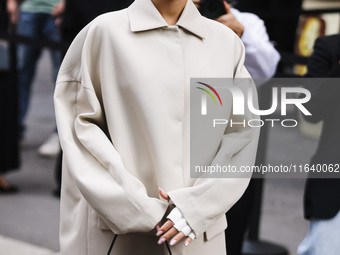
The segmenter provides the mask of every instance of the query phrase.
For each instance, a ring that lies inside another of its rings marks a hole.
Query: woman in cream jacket
[[[189,86],[191,77],[217,77],[250,78],[244,66],[244,48],[239,38],[231,30],[220,24],[202,17],[191,0],[136,0],[130,7],[121,11],[105,14],[97,18],[82,30],[71,45],[59,72],[55,94],[55,108],[61,144],[64,151],[61,202],[60,242],[62,255],[98,255],[107,253],[114,235],[119,235],[111,253],[121,255],[168,254],[164,241],[170,240],[173,255],[225,254],[224,230],[226,226],[225,212],[239,199],[248,184],[249,178],[190,178],[189,149]],[[221,134],[213,133],[207,135],[217,141],[205,148],[212,156],[210,160],[211,164],[227,165],[253,165],[255,157],[259,132],[255,129],[240,125],[236,128],[226,128]],[[238,87],[246,94],[249,86],[254,91],[254,84]],[[247,111],[244,117],[248,119],[258,118]],[[229,119],[233,118],[231,107],[227,103]],[[163,189],[163,197],[169,196],[171,200],[163,199],[159,193],[159,188]],[[172,221],[166,218],[171,210]]]

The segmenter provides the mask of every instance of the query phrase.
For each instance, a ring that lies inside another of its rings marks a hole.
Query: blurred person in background
[[[10,14],[12,24],[17,24],[17,34],[38,39],[43,39],[55,42],[60,42],[60,35],[55,20],[63,12],[64,0],[26,0],[22,1],[18,0],[7,0],[7,9]],[[19,125],[19,138],[23,144],[25,133],[25,120],[29,106],[29,102],[31,97],[32,82],[34,78],[37,63],[41,53],[41,48],[39,47],[27,44],[19,44],[18,49],[18,78],[19,100],[19,117],[18,121]],[[53,156],[57,154],[60,149],[57,132],[55,131],[38,150],[39,154],[43,156]],[[52,72],[53,84],[55,82],[61,61],[61,54],[59,50],[50,50],[53,69]]]
[[[112,1],[104,0],[96,0],[95,5],[92,1],[74,0],[65,0],[65,7],[64,11],[62,15],[61,26],[61,31],[63,42],[70,44],[83,27],[84,27],[99,15],[107,12],[120,10],[125,8],[129,6],[134,0],[116,0]]]
[[[280,55],[271,42],[270,42],[264,22],[256,15],[251,13],[241,12],[236,9],[231,7],[231,5],[224,1],[225,14],[217,18],[216,20],[233,30],[241,39],[244,44],[246,53],[245,66],[253,78],[264,79],[265,80],[274,76],[277,67],[280,60]],[[256,179],[251,179],[250,183],[245,192],[238,202],[228,211],[226,215],[228,222],[228,227],[225,232],[226,236],[226,240],[227,254],[236,255],[241,255],[244,238],[248,226],[255,197]],[[197,8],[200,9],[201,0],[193,0]],[[259,96],[260,106],[261,104],[261,90]],[[256,85],[259,87],[263,84],[257,83]],[[260,134],[264,131],[263,127]]]
[[[245,65],[252,78],[267,79],[273,77],[276,71],[277,66],[280,60],[280,55],[273,45],[270,41],[264,22],[256,15],[251,13],[241,12],[234,8],[225,1],[223,1],[226,14],[220,16],[215,20],[225,25],[235,32],[241,39],[245,47],[246,53]],[[200,9],[201,0],[193,0],[197,8]]]
[[[331,178],[308,178],[305,186],[304,203],[304,214],[306,219],[310,221],[310,228],[308,234],[299,246],[297,251],[298,255],[338,255],[340,250],[340,244],[339,240],[340,232],[340,179],[335,172]],[[305,87],[311,91],[311,100],[304,105],[313,114],[310,116],[304,116],[306,120],[313,123],[323,121],[323,126],[317,149],[310,163],[315,166],[319,164],[323,165],[340,164],[340,99],[340,84],[338,79],[324,84],[320,83],[312,87]],[[340,34],[336,35],[321,37],[316,40],[314,47],[314,51],[308,63],[308,72],[306,77],[311,78],[340,78]]]
[[[10,59],[14,50],[12,50],[13,45],[8,43],[9,42],[0,39],[0,89],[1,87],[0,98],[1,121],[0,130],[0,194],[7,194],[16,193],[18,189],[17,187],[9,183],[3,176],[10,171],[19,167],[19,158],[18,135],[18,127],[17,123],[18,115],[17,90],[15,85],[16,83],[16,74],[15,70],[11,70],[11,63]],[[9,31],[8,24],[8,17],[6,9],[6,0],[0,0],[0,31],[5,32]]]

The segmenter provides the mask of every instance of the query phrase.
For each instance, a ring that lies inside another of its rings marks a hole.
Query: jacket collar
[[[130,27],[131,31],[136,32],[145,31],[169,26],[154,5],[151,0],[137,0],[128,8],[128,12],[130,23]],[[193,3],[192,0],[188,0],[182,13],[176,25],[177,25],[194,34],[203,39],[206,34],[204,18],[202,17],[197,9]]]

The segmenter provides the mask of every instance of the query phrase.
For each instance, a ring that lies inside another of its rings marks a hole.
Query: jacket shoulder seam
[[[60,81],[56,82],[56,85],[64,83],[76,82],[75,83],[79,84],[82,82],[78,80],[66,80],[64,81]],[[83,88],[90,91],[95,92],[95,90],[89,87],[83,86]]]
[[[62,83],[74,82],[81,83],[81,81],[77,80],[61,80],[63,81],[58,81],[57,80],[56,85]]]

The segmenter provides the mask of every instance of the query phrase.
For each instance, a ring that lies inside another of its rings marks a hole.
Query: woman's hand
[[[194,5],[195,3],[196,8],[200,9],[201,0],[193,0]]]
[[[57,17],[61,15],[62,15],[63,11],[64,13],[65,7],[65,0],[62,0],[59,2],[54,6],[52,11],[51,14],[53,17]]]
[[[232,13],[231,10],[231,6],[226,2],[228,1],[223,1],[225,10],[226,10],[226,13],[215,20],[223,24],[231,29],[241,38],[243,34],[244,30],[244,26],[240,23]],[[192,0],[195,5],[199,10],[200,8],[201,0]]]
[[[12,24],[17,24],[19,15],[18,6],[18,4],[16,0],[7,0],[7,10],[10,15],[10,20]]]
[[[181,232],[180,232],[175,228],[173,227],[174,223],[170,220],[168,220],[160,227],[158,224],[156,227],[157,232],[156,236],[160,236],[158,243],[159,244],[161,244],[168,240],[173,236],[175,236],[171,239],[170,244],[171,246],[177,244],[185,235]],[[168,201],[170,200],[170,198],[166,192],[159,188],[159,193],[162,198]],[[187,246],[191,243],[192,239],[188,236],[185,241],[184,245]]]
[[[61,0],[60,2],[55,5],[51,13],[52,16],[55,17],[55,24],[59,29],[62,23],[62,13],[64,12],[65,8],[65,0]]]
[[[215,20],[223,24],[231,29],[241,38],[243,34],[244,30],[244,26],[240,23],[232,13],[231,10],[231,6],[225,1],[223,1],[226,12],[226,13]]]

